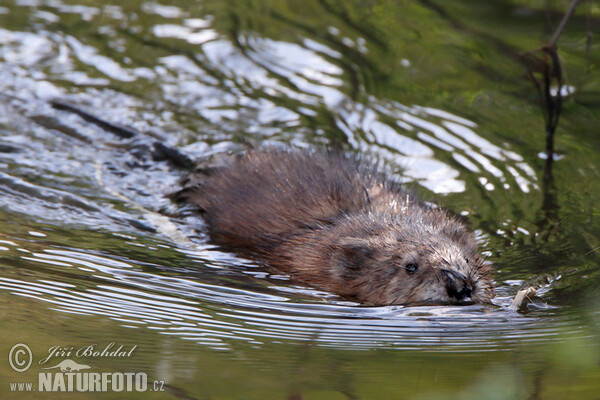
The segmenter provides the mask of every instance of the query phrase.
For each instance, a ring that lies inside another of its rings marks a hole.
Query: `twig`
[[[541,97],[543,110],[545,115],[546,129],[546,141],[545,150],[547,157],[547,161],[545,177],[545,181],[551,181],[551,175],[552,163],[554,156],[554,136],[559,120],[562,107],[562,90],[564,85],[563,70],[557,50],[557,44],[559,39],[576,8],[583,0],[573,0],[558,26],[552,37],[539,51],[543,52],[543,57],[535,56],[534,51],[526,52],[524,59],[527,60],[528,72]],[[541,72],[542,76],[541,82],[536,79],[534,72]],[[554,84],[556,89],[552,88]]]
[[[531,287],[528,288],[523,290],[519,290],[510,306],[508,308],[512,310],[513,311],[517,311],[527,297],[528,300],[530,295],[534,295],[538,292],[535,288]]]
[[[557,43],[560,36],[564,30],[566,24],[575,10],[579,3],[580,3],[584,0],[573,0],[569,8],[557,28],[554,34],[550,40],[547,44],[546,47],[556,48]]]
[[[588,0],[588,7],[586,21],[586,32],[587,30],[586,37],[586,73],[590,73],[590,61],[591,51],[592,35],[591,22],[592,4],[592,0]]]

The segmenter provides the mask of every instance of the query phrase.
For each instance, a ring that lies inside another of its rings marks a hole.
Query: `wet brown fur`
[[[444,210],[419,203],[413,195],[369,165],[352,156],[317,150],[267,150],[253,150],[225,159],[221,166],[191,174],[177,198],[198,207],[203,213],[212,240],[220,245],[255,256],[309,284],[367,304],[376,305],[401,304],[458,304],[476,302],[489,302],[493,294],[489,268],[483,264],[473,236],[463,224]]]

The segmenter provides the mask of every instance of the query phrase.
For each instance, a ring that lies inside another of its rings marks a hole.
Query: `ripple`
[[[549,322],[536,318],[523,316],[505,309],[510,301],[509,297],[496,299],[503,307],[474,306],[458,307],[447,306],[411,307],[396,306],[378,307],[364,307],[351,304],[318,303],[294,300],[284,290],[277,294],[277,287],[272,287],[267,291],[258,288],[244,289],[202,282],[198,277],[166,276],[142,271],[135,260],[122,260],[78,250],[45,249],[31,252],[26,255],[15,254],[27,268],[34,269],[41,275],[53,276],[46,265],[60,269],[63,274],[77,270],[85,272],[84,276],[68,283],[49,278],[30,280],[0,277],[0,290],[46,302],[55,311],[108,318],[128,327],[143,328],[197,342],[206,346],[221,349],[232,348],[237,340],[257,345],[279,341],[295,343],[309,342],[318,346],[348,349],[371,349],[376,348],[438,350],[467,352],[514,348],[523,342],[541,343],[557,339],[563,329],[578,330],[572,325],[577,322],[563,318]],[[17,246],[17,239],[5,244]]]
[[[78,60],[97,69],[102,73],[113,79],[125,82],[130,82],[135,80],[136,76],[113,60],[104,55],[98,54],[98,50],[91,46],[85,45],[75,38],[71,36],[66,36],[65,41],[71,48]]]
[[[168,23],[152,25],[152,33],[157,38],[177,39],[199,45],[198,55],[173,54],[157,58],[153,67],[128,69],[72,36],[53,34],[42,30],[35,34],[29,33],[4,31],[3,58],[10,64],[36,65],[43,59],[59,61],[64,77],[77,83],[106,85],[110,81],[130,82],[142,79],[157,79],[163,98],[181,107],[188,108],[214,125],[223,138],[236,137],[240,129],[251,135],[267,138],[289,134],[294,128],[304,129],[302,119],[320,117],[324,107],[355,148],[376,154],[402,169],[404,180],[413,180],[436,193],[465,192],[465,175],[479,175],[472,182],[489,191],[514,187],[527,194],[538,186],[535,171],[515,152],[495,145],[478,133],[476,123],[447,111],[420,105],[407,106],[394,101],[370,97],[363,103],[350,94],[344,76],[349,72],[342,62],[341,53],[330,46],[305,37],[298,43],[280,41],[240,32],[238,45],[219,36],[212,27],[212,18],[186,18],[181,10],[176,12],[155,3],[145,3],[144,11],[169,18]],[[106,78],[91,78],[88,71],[74,70],[74,60],[86,63]],[[33,90],[39,92],[44,84],[32,77]],[[354,47],[340,38],[337,47]],[[4,82],[22,82],[7,76]],[[14,87],[14,93],[23,93],[21,88]],[[366,144],[362,137],[370,138]]]
[[[144,219],[143,212],[115,194],[121,194],[149,210],[171,210],[164,194],[177,183],[180,174],[139,154],[153,137],[193,152],[198,157],[238,150],[245,144],[349,144],[355,151],[385,160],[402,181],[413,181],[437,194],[510,190],[510,197],[539,190],[535,169],[512,146],[495,144],[491,133],[459,112],[372,96],[367,90],[364,60],[373,50],[368,41],[330,25],[327,36],[310,35],[308,29],[281,41],[233,26],[230,36],[209,15],[191,16],[182,8],[145,1],[140,10],[155,17],[144,26],[123,6],[90,7],[29,0],[16,3],[29,8],[36,27],[27,32],[0,28],[0,115],[3,150],[0,154],[0,206],[7,220],[42,222],[49,231],[30,229],[0,241],[2,256],[1,290],[47,303],[56,313],[70,313],[114,320],[129,328],[146,329],[220,349],[232,349],[238,341],[259,345],[269,342],[314,343],[319,346],[352,349],[386,348],[461,351],[511,350],[524,342],[541,343],[554,342],[562,331],[577,333],[581,323],[556,309],[523,315],[506,310],[517,287],[502,282],[495,307],[363,307],[318,290],[295,286],[286,275],[272,275],[253,263],[207,245],[199,219],[172,222],[198,246],[176,248],[157,239],[162,231]],[[62,97],[108,119],[142,131],[140,141],[119,141],[76,116],[54,111],[42,99]],[[73,33],[48,28],[50,24],[66,27],[66,14],[80,23]],[[483,194],[483,206],[498,210],[501,200]],[[51,227],[80,228],[78,233],[57,235]],[[101,16],[103,26],[86,30],[88,20]],[[402,59],[400,65],[413,68],[417,60]],[[495,229],[487,226],[489,232],[477,231],[481,242]],[[505,238],[513,232],[507,228],[497,233]],[[90,250],[110,242],[110,248]]]

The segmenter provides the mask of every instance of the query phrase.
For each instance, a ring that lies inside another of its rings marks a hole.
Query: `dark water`
[[[0,318],[3,355],[16,343],[26,343],[35,355],[32,369],[17,374],[6,361],[0,363],[1,398],[29,398],[30,394],[10,392],[9,382],[35,381],[42,366],[56,365],[64,356],[39,366],[49,348],[118,345],[137,348],[129,358],[71,358],[100,372],[138,371],[169,384],[167,392],[143,394],[159,398],[240,399],[483,399],[600,399],[600,179],[600,53],[594,40],[587,57],[586,29],[598,36],[600,15],[595,3],[588,18],[583,4],[559,43],[569,87],[557,132],[558,161],[553,164],[553,183],[544,182],[544,120],[537,93],[518,54],[539,48],[551,34],[568,2],[515,2],[268,1],[144,2],[0,0]],[[175,188],[182,172],[147,157],[147,145],[158,139],[197,159],[251,145],[334,145],[384,162],[427,200],[439,202],[469,220],[489,261],[496,265],[497,296],[494,307],[364,307],[307,287],[208,244],[199,218],[181,217],[165,195]],[[73,114],[51,108],[48,101],[55,98],[75,104],[101,118],[141,132],[136,139],[121,139]],[[517,290],[537,286],[539,297],[518,313],[507,309]],[[69,393],[72,398],[141,398],[142,393]]]

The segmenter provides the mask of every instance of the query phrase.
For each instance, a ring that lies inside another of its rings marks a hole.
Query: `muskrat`
[[[334,151],[278,149],[271,149],[251,150],[234,157],[223,157],[220,164],[199,167],[185,178],[183,189],[172,195],[176,199],[196,206],[203,214],[213,241],[223,246],[267,261],[270,266],[286,272],[309,284],[370,305],[415,304],[452,304],[489,303],[494,294],[490,268],[484,264],[473,235],[462,222],[441,208],[419,202],[416,197],[376,168],[357,157]],[[49,102],[56,109],[76,114],[85,120],[121,138],[141,138],[136,130],[103,120],[74,105],[58,100]],[[177,149],[151,139],[147,151],[155,161],[167,161],[177,168],[194,169],[194,161]]]
[[[487,303],[494,296],[490,268],[484,264],[473,235],[463,223],[443,209],[417,201],[415,196],[375,167],[354,156],[332,151],[280,149],[253,150],[228,158],[218,166],[208,169],[199,169],[187,177],[184,188],[176,195],[178,199],[198,207],[208,227],[211,240],[223,247],[254,256],[308,284],[369,305],[411,304],[415,305]]]

